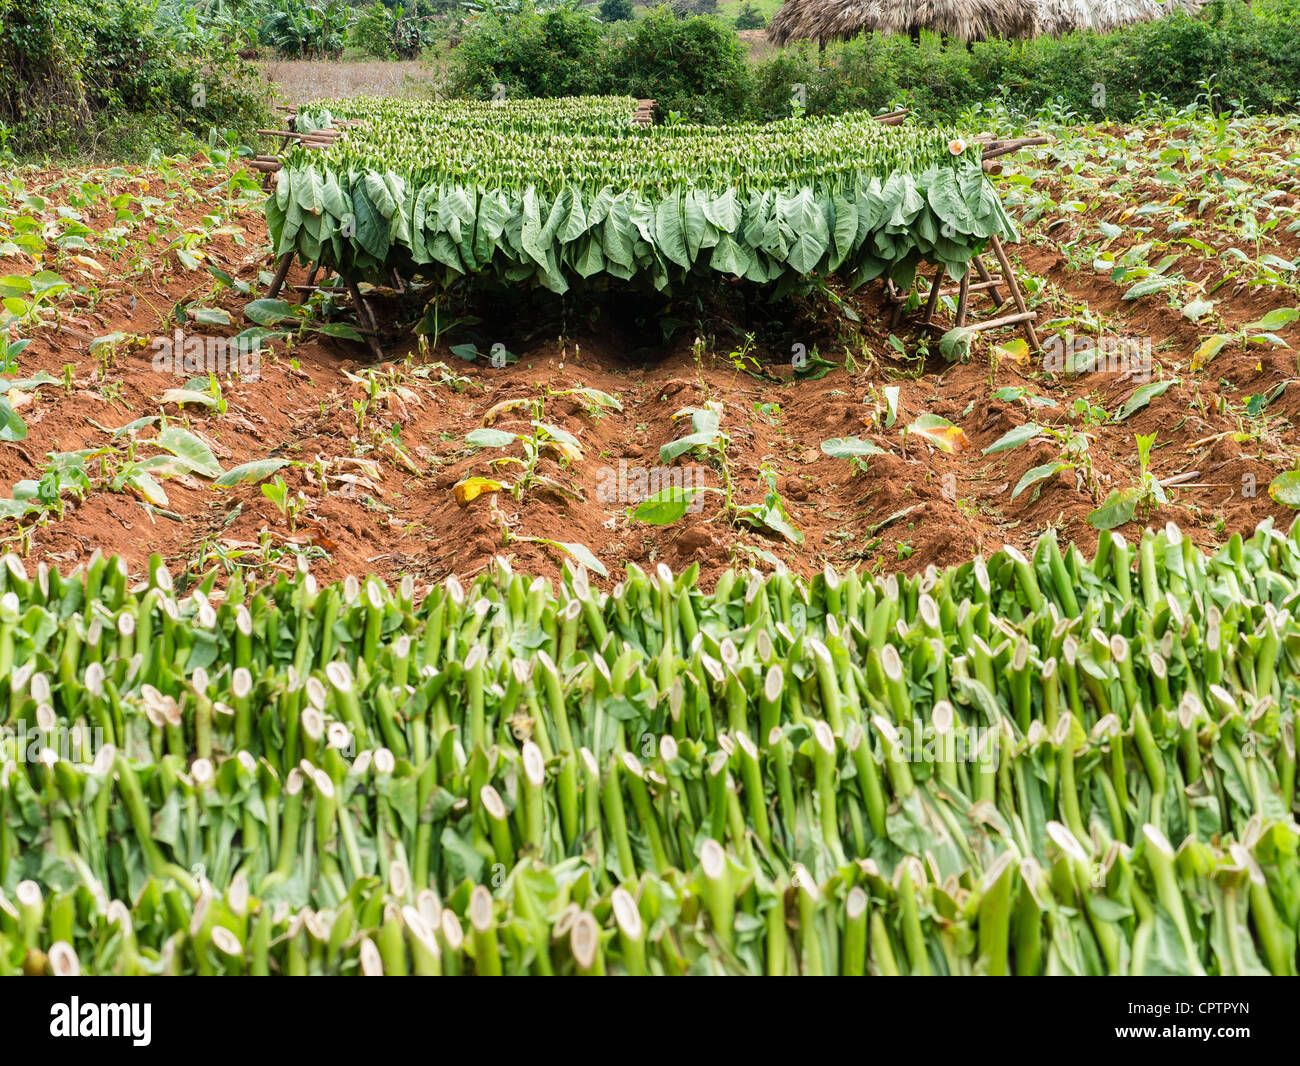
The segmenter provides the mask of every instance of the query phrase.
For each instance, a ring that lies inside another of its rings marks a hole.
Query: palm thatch
[[[923,30],[961,41],[983,40],[998,36],[1010,38],[1036,36],[1037,10],[1035,0],[912,0],[908,3],[886,0],[788,0],[772,20],[768,33],[769,39],[780,46],[797,39],[810,39],[822,45],[835,40],[847,40],[863,32],[914,35]]]
[[[1038,8],[1038,28],[1040,33],[1051,36],[1057,36],[1076,30],[1095,29],[1097,25],[1096,5],[1088,0],[1037,0]]]
[[[1090,5],[1093,10],[1093,22],[1089,27],[1101,32],[1109,32],[1134,23],[1153,21],[1180,10],[1192,15],[1197,14],[1203,5],[1202,0],[1096,0]]]
[[[921,29],[965,42],[993,38],[1021,39],[1045,35],[1056,36],[1080,29],[1106,33],[1126,25],[1154,20],[1180,10],[1195,16],[1206,0],[911,0],[905,3],[897,0],[787,0],[769,25],[768,38],[779,46],[798,39],[810,39],[822,46],[834,40],[846,40],[864,32],[916,35]]]

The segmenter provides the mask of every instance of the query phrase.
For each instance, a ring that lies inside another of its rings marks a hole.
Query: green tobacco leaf
[[[888,454],[884,449],[869,441],[856,437],[832,438],[822,442],[820,447],[824,453],[834,458],[851,458],[861,456]]]
[[[675,458],[696,447],[702,447],[711,444],[719,438],[717,430],[712,431],[692,433],[662,446],[660,450],[660,462],[666,465],[672,462]]]
[[[466,442],[474,447],[481,448],[491,447],[496,448],[506,447],[517,439],[517,434],[485,427],[476,429],[467,434],[465,438]]]
[[[1295,308],[1277,308],[1268,312],[1263,318],[1247,324],[1242,328],[1246,330],[1271,332],[1284,327],[1296,321],[1300,316],[1300,311]]]
[[[1277,502],[1290,507],[1300,509],[1300,471],[1292,470],[1284,473],[1273,479],[1268,488],[1269,495]]]
[[[0,398],[0,440],[11,442],[21,441],[27,437],[28,428],[25,422],[12,407],[7,399]]]
[[[217,308],[191,308],[190,312],[196,323],[207,325],[229,325],[232,321],[230,316],[225,310]]]
[[[1134,300],[1144,296],[1156,293],[1172,285],[1172,280],[1161,276],[1154,276],[1139,281],[1129,288],[1123,295],[1123,300]]]
[[[563,542],[540,538],[519,537],[520,540],[533,540],[539,543],[558,548],[568,553],[589,569],[603,577],[610,576],[607,569],[586,545],[576,542]]]
[[[284,300],[280,299],[258,299],[247,304],[244,309],[245,316],[260,326],[268,327],[296,317],[293,307]]]
[[[20,518],[31,512],[40,510],[39,507],[24,500],[0,498],[0,519],[13,519]]]
[[[1170,387],[1178,382],[1177,377],[1148,383],[1139,387],[1125,402],[1116,413],[1115,417],[1117,421],[1123,421],[1144,408],[1154,399],[1166,392]]]
[[[581,396],[599,406],[608,408],[618,411],[622,411],[623,407],[620,401],[614,396],[596,389],[588,387],[580,387],[564,391],[565,394],[572,394]]]
[[[582,445],[575,436],[561,427],[531,419],[531,424],[537,429],[553,439],[580,449]]]
[[[257,483],[286,466],[291,465],[289,459],[269,458],[249,462],[233,467],[214,480],[214,485],[222,487],[231,487],[241,484]]]
[[[800,545],[804,540],[804,534],[793,525],[785,511],[781,497],[774,492],[769,492],[762,504],[751,504],[736,508],[738,519],[747,524],[777,533],[793,544]]]
[[[1032,468],[1025,473],[1015,487],[1011,495],[1012,500],[1019,496],[1022,492],[1038,482],[1054,476],[1061,471],[1071,468],[1071,464],[1065,462],[1057,461]]]
[[[696,488],[686,488],[672,486],[647,497],[632,511],[632,519],[652,525],[666,525],[677,521],[685,515],[697,495],[703,490]]]
[[[89,343],[89,350],[93,353],[97,353],[101,347],[108,346],[114,346],[128,339],[129,334],[121,331],[117,331],[94,338]]]
[[[218,406],[220,402],[219,398],[207,393],[202,393],[191,390],[178,388],[166,390],[159,399],[160,406],[170,403],[176,403],[180,405],[191,404],[201,405],[210,409]]]
[[[328,323],[313,324],[308,327],[311,331],[328,336],[360,342],[364,341],[363,335],[350,325],[340,322],[326,322]]]
[[[958,327],[946,332],[940,340],[940,352],[950,362],[965,362],[969,357],[971,344],[978,333],[967,327]]]
[[[1098,508],[1090,512],[1087,519],[1090,525],[1100,530],[1111,530],[1123,525],[1132,519],[1136,510],[1136,500],[1132,493],[1113,490],[1104,503]]]
[[[43,385],[55,385],[60,384],[59,380],[43,370],[30,377],[11,381],[0,377],[0,392],[7,392],[11,390],[16,390],[26,392],[31,391]]]
[[[1039,437],[1044,431],[1037,423],[1029,422],[1010,430],[992,444],[983,450],[982,454],[986,455],[1018,447]]]
[[[219,477],[224,471],[209,447],[192,433],[177,426],[169,425],[162,429],[157,438],[148,442],[173,454],[195,471],[211,478]]]

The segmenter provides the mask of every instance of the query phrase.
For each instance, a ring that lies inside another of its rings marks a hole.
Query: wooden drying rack
[[[279,155],[257,155],[250,165],[252,170],[263,173],[262,188],[269,191],[273,177],[283,166],[283,154],[293,145],[309,150],[320,150],[329,146],[349,128],[360,125],[360,120],[333,119],[332,128],[301,132],[295,131],[297,108],[278,104],[277,109],[285,113],[286,130],[258,129],[259,134],[280,138]],[[382,361],[383,353],[378,340],[378,322],[373,310],[364,298],[355,279],[340,275],[357,310],[361,325],[359,330],[376,361]],[[291,286],[299,295],[299,302],[305,302],[311,292],[318,291],[325,287],[316,283],[319,273],[323,282],[331,271],[318,260],[311,262],[305,284]],[[280,257],[268,291],[268,299],[277,298],[285,283],[294,258],[293,252],[287,252]],[[634,125],[647,127],[652,124],[656,101],[652,99],[639,100],[631,120]],[[405,285],[395,269],[392,273],[393,288],[400,293],[405,291]]]
[[[1038,315],[1029,309],[1001,241],[995,233],[989,242],[1002,274],[993,276],[979,255],[972,257],[972,264],[981,281],[972,284],[969,269],[956,287],[942,287],[944,268],[937,269],[929,293],[922,322],[927,325],[933,323],[939,300],[944,295],[957,295],[955,325],[977,332],[1013,325],[1021,325],[1032,352],[1041,350],[1034,324]],[[301,132],[295,131],[297,109],[279,104],[278,109],[286,113],[286,130],[259,129],[257,133],[280,138],[280,155],[259,155],[250,163],[251,168],[263,174],[262,188],[269,190],[274,174],[283,167],[282,155],[293,144],[308,150],[320,150],[333,144],[349,127],[360,125],[359,120],[336,119],[330,129]],[[362,322],[359,331],[377,362],[383,359],[376,316],[353,278],[341,276]],[[987,172],[993,159],[1030,146],[1052,143],[1045,135],[998,140],[985,133],[976,139],[983,146],[983,168]],[[967,325],[970,294],[987,293],[996,312],[1006,304],[1000,291],[1005,286],[1017,312]],[[891,307],[890,329],[898,326],[908,301],[908,294],[886,279],[886,295]],[[268,291],[268,298],[275,299],[283,288],[295,256],[290,251],[280,257]],[[319,260],[311,263],[305,283],[292,286],[303,303],[310,293],[325,287],[316,283],[323,266]],[[632,122],[640,126],[652,125],[655,100],[639,100]],[[907,108],[875,116],[877,123],[892,126],[902,123],[910,112]],[[394,289],[400,293],[406,288],[395,269],[392,274]],[[322,282],[331,270],[325,265]]]
[[[936,268],[921,322],[925,325],[933,324],[940,297],[957,296],[954,325],[977,333],[1018,324],[1023,330],[1031,352],[1039,352],[1041,347],[1035,327],[1037,313],[1029,309],[1000,237],[994,233],[990,238],[990,248],[997,262],[1001,275],[993,276],[980,255],[973,256],[971,264],[980,281],[972,283],[969,268],[956,286],[943,287],[944,267]],[[1027,147],[1052,143],[1048,136],[1032,136],[1008,139],[996,139],[986,133],[975,138],[982,146],[984,171],[989,172],[992,160]],[[1006,290],[1016,310],[1012,313],[968,324],[971,294],[988,294],[995,313],[1007,304],[1001,289]],[[890,328],[895,328],[901,319],[908,301],[908,293],[886,279],[886,298],[891,305]]]

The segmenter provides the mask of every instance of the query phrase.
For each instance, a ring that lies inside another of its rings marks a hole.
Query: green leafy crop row
[[[276,248],[372,281],[419,274],[449,282],[469,273],[563,292],[577,279],[636,279],[665,291],[691,275],[720,274],[788,285],[814,274],[840,273],[856,286],[886,274],[906,285],[922,259],[945,265],[957,276],[994,233],[1012,237],[1015,232],[981,167],[979,148],[948,131],[882,126],[865,115],[725,127],[633,127],[627,100],[620,119],[611,102],[549,101],[429,104],[387,100],[333,103],[324,111],[363,122],[324,151],[296,150],[280,173],[266,212]]]
[[[1300,543],[1266,525],[1209,557],[1175,532],[1145,534],[1137,546],[1104,532],[1092,561],[1046,536],[1029,559],[1012,549],[947,571],[884,579],[828,571],[812,582],[729,572],[706,594],[695,574],[635,569],[608,594],[567,568],[559,587],[497,567],[467,589],[454,579],[419,594],[410,579],[391,592],[373,578],[320,588],[307,574],[217,596],[211,578],[179,595],[158,558],[138,585],[117,560],[94,559],[84,574],[28,573],[12,555],[0,564],[0,672],[8,691],[0,769],[0,968],[149,972],[1113,973],[1295,973],[1300,906],[1294,731],[1300,654]]]

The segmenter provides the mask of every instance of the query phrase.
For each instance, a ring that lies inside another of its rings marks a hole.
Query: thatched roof
[[[1155,20],[1179,10],[1195,15],[1203,5],[1202,0],[1093,0],[1089,5],[1093,11],[1093,19],[1087,28],[1093,28],[1100,32],[1109,32],[1127,25]],[[1039,0],[1040,4],[1047,0]]]
[[[1095,5],[1088,0],[1037,0],[1039,10],[1038,29],[1041,34],[1056,36],[1075,30],[1096,28]]]
[[[797,39],[810,39],[822,44],[835,40],[846,40],[866,31],[907,35],[916,30],[925,30],[959,40],[980,40],[998,36],[1022,37],[1035,35],[1037,12],[1035,0],[912,0],[906,3],[889,0],[787,0],[770,24],[768,37],[779,46]]]
[[[1107,33],[1134,23],[1152,21],[1181,10],[1195,16],[1203,6],[1204,0],[1036,0],[1039,7],[1039,29],[1042,34],[1057,35],[1076,30],[1090,30]]]
[[[769,25],[768,37],[779,46],[803,38],[823,44],[836,40],[846,40],[864,32],[910,35],[919,29],[964,41],[994,38],[1024,38],[1089,29],[1104,33],[1137,22],[1150,21],[1179,10],[1197,14],[1205,0],[909,0],[787,0]]]

